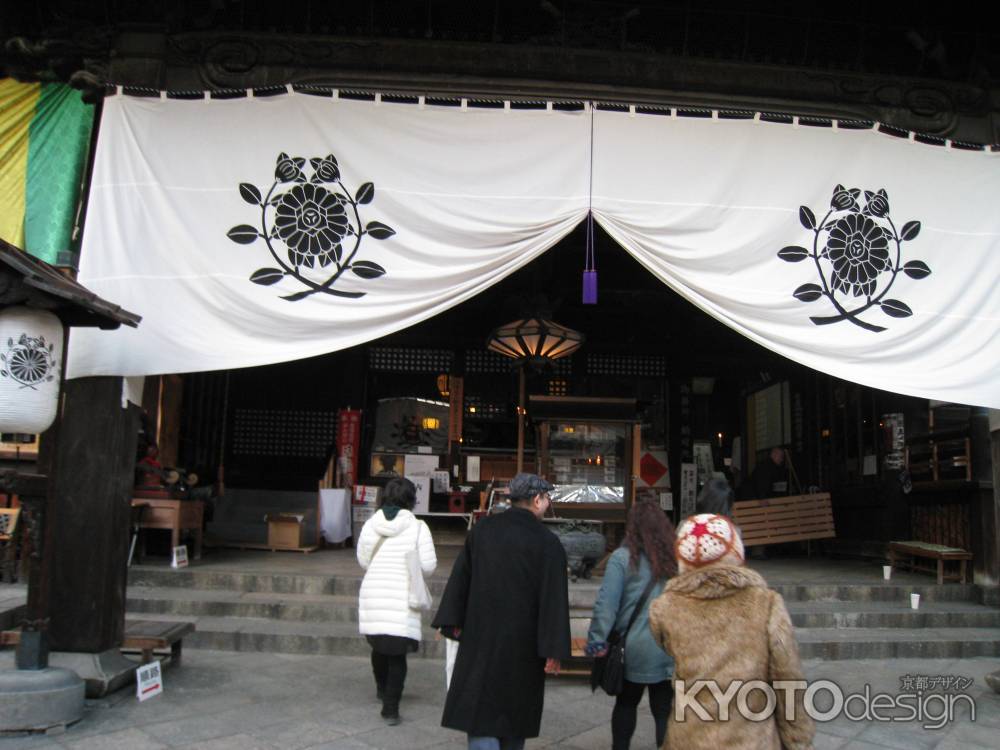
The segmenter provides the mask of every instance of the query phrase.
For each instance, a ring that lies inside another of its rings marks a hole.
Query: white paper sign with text
[[[141,702],[160,694],[163,692],[162,679],[162,670],[160,662],[154,661],[152,663],[140,666],[136,671],[137,698]]]

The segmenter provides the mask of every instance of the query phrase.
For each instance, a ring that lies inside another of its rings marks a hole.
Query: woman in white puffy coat
[[[378,510],[363,526],[357,544],[357,560],[366,572],[359,592],[359,629],[372,647],[371,659],[378,697],[383,702],[381,716],[391,725],[399,724],[399,704],[407,671],[406,654],[417,650],[421,639],[421,611],[409,607],[409,576],[406,553],[416,549],[424,576],[430,575],[435,570],[437,562],[433,540],[428,525],[413,515],[416,489],[412,482],[403,478],[394,478],[386,485]]]

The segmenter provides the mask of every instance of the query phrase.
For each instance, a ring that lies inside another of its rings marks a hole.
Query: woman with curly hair
[[[613,630],[621,633],[632,623],[626,635],[624,689],[616,698],[612,716],[612,750],[627,750],[636,725],[638,705],[644,692],[648,689],[650,709],[655,723],[657,748],[663,744],[673,695],[672,685],[673,661],[653,639],[649,628],[648,605],[660,595],[667,580],[677,572],[674,548],[674,527],[657,504],[647,499],[634,502],[628,515],[623,543],[608,559],[603,582],[595,603],[588,635],[587,654],[600,657],[607,652],[609,636]]]

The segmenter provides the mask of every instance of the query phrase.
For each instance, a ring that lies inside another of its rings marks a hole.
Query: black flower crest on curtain
[[[252,183],[240,183],[239,190],[244,201],[261,209],[259,226],[247,224],[235,226],[226,233],[235,243],[248,245],[262,238],[278,267],[260,268],[249,277],[253,283],[269,286],[289,277],[308,288],[282,297],[289,301],[298,301],[317,293],[349,298],[361,298],[366,292],[344,291],[334,287],[347,271],[362,279],[371,280],[386,274],[386,269],[374,262],[356,259],[363,239],[385,240],[396,234],[393,229],[378,221],[362,222],[359,207],[372,202],[376,191],[372,182],[363,183],[353,195],[342,182],[339,165],[333,154],[308,160],[311,177],[306,175],[307,159],[280,153],[276,161],[273,182],[266,196]]]
[[[872,308],[879,308],[889,317],[902,318],[912,316],[912,310],[902,301],[885,297],[901,272],[914,280],[930,276],[931,270],[923,261],[911,260],[903,264],[902,243],[916,238],[921,228],[920,221],[908,221],[898,231],[890,216],[889,198],[885,190],[863,191],[863,208],[861,203],[862,190],[836,185],[826,215],[819,222],[810,207],[800,206],[799,215],[801,225],[813,233],[812,248],[793,245],[784,248],[777,253],[783,261],[795,263],[812,258],[821,284],[805,283],[792,292],[796,299],[808,303],[824,298],[829,300],[837,311],[835,316],[811,316],[813,324],[822,325],[846,321],[872,332],[885,331],[885,327],[866,322],[859,317]]]

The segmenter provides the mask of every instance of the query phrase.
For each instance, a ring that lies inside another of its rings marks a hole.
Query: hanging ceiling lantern
[[[59,319],[51,312],[25,307],[15,306],[0,310],[0,432],[36,434],[43,432],[51,425],[56,416],[63,358],[63,327]]]
[[[529,318],[511,322],[494,330],[488,341],[488,348],[512,359],[538,362],[558,359],[574,352],[584,343],[585,337],[582,333],[568,328],[552,321],[540,318]]]

